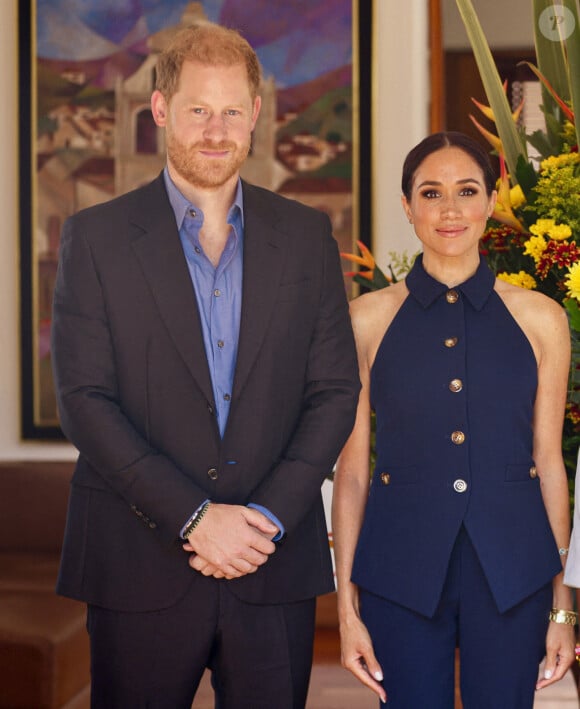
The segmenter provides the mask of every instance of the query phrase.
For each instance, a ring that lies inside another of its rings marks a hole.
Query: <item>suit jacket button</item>
[[[389,473],[384,472],[382,473],[381,473],[380,477],[382,484],[387,485],[391,484],[390,483],[390,479],[391,477]]]
[[[467,489],[467,482],[461,479],[456,479],[453,484],[453,488],[455,492],[462,493],[466,491]]]
[[[458,339],[457,337],[449,337],[451,338],[446,338],[444,341],[445,347],[449,348],[453,348],[457,345]]]
[[[459,293],[454,289],[452,289],[446,292],[446,299],[448,303],[453,304],[457,302],[459,298]]]
[[[536,466],[532,466],[529,471],[529,474],[530,478],[535,479],[537,476],[538,475]]]
[[[454,431],[451,435],[451,439],[454,444],[459,445],[463,444],[465,440],[465,434],[461,431]]]
[[[218,476],[218,472],[217,469],[213,468],[210,468],[207,472],[208,477],[212,480],[217,480]]]

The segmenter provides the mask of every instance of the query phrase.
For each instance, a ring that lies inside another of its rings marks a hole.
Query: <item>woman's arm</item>
[[[369,633],[360,618],[357,586],[350,581],[355,551],[363,520],[369,489],[370,419],[371,411],[369,393],[370,364],[369,359],[370,340],[373,332],[363,298],[351,303],[351,313],[357,348],[362,389],[360,394],[355,426],[338,460],[334,481],[332,512],[332,523],[337,580],[338,615],[340,627],[342,663],[344,667],[352,672],[361,682],[370,688],[385,702],[386,694],[380,683],[382,676],[381,668],[375,657]]]
[[[562,455],[562,433],[570,359],[570,343],[568,322],[564,310],[552,301],[542,298],[542,308],[535,308],[534,322],[539,344],[538,387],[534,411],[534,458],[540,480],[542,495],[550,524],[559,549],[568,549],[570,535],[570,506],[567,477]],[[544,677],[536,686],[542,688],[560,679],[570,666],[574,658],[574,634],[572,626],[550,622],[546,642],[546,659]],[[563,584],[563,571],[553,579],[553,608],[568,610],[573,608],[571,591]],[[566,562],[566,554],[560,556],[564,567]]]

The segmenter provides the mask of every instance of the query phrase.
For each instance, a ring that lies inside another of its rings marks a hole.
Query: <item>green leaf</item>
[[[538,176],[534,169],[532,164],[524,159],[523,156],[519,156],[515,173],[517,181],[527,198],[533,188],[534,188],[538,181]]]
[[[566,101],[570,101],[570,88],[568,78],[568,69],[563,46],[561,42],[556,42],[541,30],[546,25],[540,21],[545,10],[552,10],[555,6],[553,0],[533,0],[534,36],[538,68],[550,83],[560,98]],[[559,109],[550,94],[542,87],[544,107],[550,114],[560,117]]]
[[[580,332],[580,309],[579,304],[577,300],[573,298],[569,298],[564,301],[564,305],[568,313],[571,328],[577,332]]]
[[[456,0],[457,5],[469,38],[487,97],[494,114],[496,126],[502,143],[507,165],[512,178],[516,179],[516,168],[520,155],[527,163],[528,159],[525,142],[521,138],[512,117],[510,105],[504,92],[503,86],[484,34],[474,9],[471,0]]]
[[[528,143],[537,150],[541,157],[545,158],[553,154],[553,147],[548,140],[544,131],[538,130],[527,136]],[[560,150],[556,151],[560,153]]]
[[[569,10],[574,18],[574,27],[572,33],[566,38],[565,43],[569,66],[570,96],[572,107],[575,117],[576,140],[578,145],[580,145],[580,25],[577,4],[576,0],[564,0],[563,6]]]

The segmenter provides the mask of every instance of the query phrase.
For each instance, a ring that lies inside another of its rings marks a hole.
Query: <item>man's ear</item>
[[[256,96],[253,103],[252,119],[252,123],[251,130],[254,129],[260,112],[261,106],[261,96]]]
[[[159,90],[155,90],[151,97],[151,109],[154,121],[158,127],[165,127],[167,118],[167,104],[163,95]]]

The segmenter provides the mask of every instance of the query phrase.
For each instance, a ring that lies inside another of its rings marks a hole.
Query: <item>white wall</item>
[[[473,6],[492,49],[519,48],[527,48],[533,45],[533,16],[531,0],[472,0]],[[448,49],[465,49],[470,47],[467,37],[455,0],[442,0],[443,32],[443,44]]]
[[[427,134],[429,97],[427,0],[406,0],[405,12],[401,12],[401,3],[382,0],[375,0],[373,25],[375,54],[373,65],[374,81],[373,127],[374,131],[372,188],[373,192],[373,250],[378,263],[384,269],[390,263],[389,251],[414,253],[419,249],[419,243],[403,213],[400,198],[400,175],[404,158],[408,151]]]

